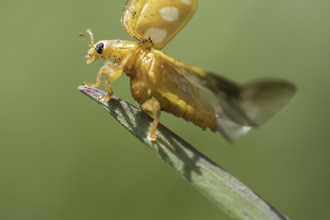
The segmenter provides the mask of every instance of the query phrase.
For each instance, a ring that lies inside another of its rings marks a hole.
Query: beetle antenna
[[[94,45],[94,39],[93,34],[90,30],[89,28],[86,32],[89,33],[90,37],[91,37],[91,41],[84,35],[81,33],[80,32],[79,36],[84,38],[89,44],[90,47],[92,48]]]
[[[86,32],[89,33],[89,34],[91,38],[91,42],[94,46],[94,38],[93,34],[90,29],[87,29]]]
[[[90,48],[92,45],[89,39],[84,35],[80,33],[79,36],[84,38],[89,44]]]

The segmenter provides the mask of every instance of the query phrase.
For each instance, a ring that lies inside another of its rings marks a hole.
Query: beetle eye
[[[99,54],[101,54],[103,49],[104,45],[103,43],[98,43],[95,47],[95,51]]]

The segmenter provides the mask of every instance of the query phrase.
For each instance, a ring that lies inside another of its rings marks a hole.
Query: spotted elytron
[[[205,130],[209,128],[212,132],[220,131],[228,141],[233,142],[246,133],[253,127],[257,127],[261,125],[282,108],[292,97],[295,92],[295,86],[285,80],[260,80],[245,84],[240,86],[215,74],[207,73],[197,67],[188,65],[168,56],[160,50],[176,36],[192,17],[197,7],[197,0],[164,0],[160,1],[150,0],[127,0],[122,13],[122,25],[125,31],[141,43],[119,40],[104,40],[94,43],[94,38],[91,31],[87,30],[91,38],[91,42],[86,36],[79,34],[88,41],[90,48],[87,57],[87,64],[99,58],[113,58],[114,63],[107,61],[97,74],[97,80],[95,84],[87,82],[83,84],[95,88],[101,86],[102,74],[108,74],[106,82],[107,95],[100,98],[104,100],[109,100],[113,93],[109,84],[116,80],[124,72],[130,77],[132,95],[139,104],[144,112],[154,118],[148,138],[154,141],[158,138],[155,133],[160,117],[160,111],[164,111],[191,122]]]

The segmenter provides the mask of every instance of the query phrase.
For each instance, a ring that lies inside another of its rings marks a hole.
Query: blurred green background
[[[231,219],[182,179],[112,118],[97,104],[75,89],[85,81],[95,82],[96,74],[105,61],[99,60],[86,66],[87,42],[77,36],[89,28],[93,31],[96,41],[106,39],[132,39],[121,27],[120,19],[125,0],[65,1],[18,0],[14,1],[2,0],[0,10],[0,76],[1,84],[0,133],[1,137],[0,158],[0,219],[145,219]],[[248,186],[284,214],[293,219],[329,219],[330,191],[330,149],[329,144],[330,76],[330,0],[234,1],[200,0],[198,10],[188,25],[163,49],[167,54],[182,61],[220,74],[238,82],[244,82],[253,78],[273,76],[290,80],[298,86],[298,93],[290,105],[272,120],[257,131],[252,131],[235,145],[230,145],[220,136],[209,131],[205,132],[189,123],[165,113],[161,115],[161,122]],[[115,95],[137,106],[130,94],[128,77],[124,75],[112,84]]]

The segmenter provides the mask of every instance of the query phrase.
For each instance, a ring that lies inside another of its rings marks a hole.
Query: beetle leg
[[[134,51],[129,51],[127,55],[122,59],[120,63],[116,64],[112,64],[108,65],[109,74],[106,80],[106,88],[108,92],[108,95],[104,95],[100,98],[104,101],[108,101],[111,97],[113,95],[113,91],[110,85],[109,84],[114,81],[120,76],[121,76],[125,69],[130,59],[134,54]]]
[[[148,139],[152,141],[156,141],[157,140],[157,136],[154,133],[157,128],[160,116],[160,106],[159,102],[155,101],[156,100],[149,99],[141,105],[142,110],[153,118],[154,118],[148,137]],[[153,111],[157,111],[156,116],[151,112]]]
[[[98,71],[96,82],[95,84],[88,82],[84,82],[83,85],[93,88],[97,88],[101,86],[102,80],[102,74],[101,76],[102,72],[104,74],[109,74],[108,65],[109,67],[112,63],[109,61],[107,62],[106,62],[104,66],[100,68],[99,73]]]
[[[113,95],[113,91],[110,85],[109,84],[114,81],[120,76],[121,76],[124,71],[129,60],[134,54],[133,51],[130,51],[119,64],[114,64],[110,61],[106,62],[104,66],[100,68],[100,70],[97,75],[97,79],[95,84],[87,82],[85,82],[82,84],[90,87],[95,88],[96,88],[100,86],[102,82],[102,74],[108,74],[108,76],[106,80],[106,87],[108,94],[109,95],[104,95],[99,98],[103,101],[108,101],[111,97]]]

